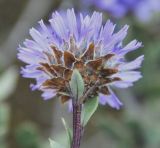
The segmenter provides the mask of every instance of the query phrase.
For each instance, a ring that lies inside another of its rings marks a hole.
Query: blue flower
[[[126,45],[123,45],[123,41],[127,35],[128,25],[126,25],[119,31],[115,33],[115,25],[109,20],[102,26],[102,13],[95,12],[90,16],[84,16],[81,14],[76,17],[73,9],[69,9],[65,15],[62,15],[57,12],[54,12],[51,19],[49,20],[50,24],[46,25],[43,20],[39,21],[38,29],[32,28],[30,30],[31,39],[27,39],[23,42],[23,46],[19,46],[18,51],[18,58],[26,64],[26,66],[22,68],[21,73],[23,77],[35,79],[36,83],[31,85],[32,91],[37,89],[43,91],[42,97],[45,99],[49,99],[58,96],[61,98],[62,102],[70,102],[69,82],[74,68],[79,70],[85,82],[85,89],[86,91],[98,81],[99,82],[95,89],[88,97],[89,99],[95,95],[99,95],[99,103],[103,105],[107,104],[114,108],[119,109],[122,105],[121,101],[116,96],[112,90],[112,87],[125,88],[132,86],[135,81],[139,80],[142,76],[140,72],[136,69],[140,68],[144,57],[143,55],[130,62],[126,62],[125,56],[127,53],[135,50],[142,46],[142,43],[135,40],[132,41]]]
[[[135,15],[139,21],[143,22],[147,22],[147,21],[151,20],[151,19],[154,15],[155,14],[160,12],[160,0],[88,0],[88,3],[93,4],[99,8],[106,11],[111,15],[117,18],[121,18],[125,16],[126,14],[131,13]]]

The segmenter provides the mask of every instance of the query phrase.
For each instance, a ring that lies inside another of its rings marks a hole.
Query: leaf
[[[67,147],[71,147],[72,137],[73,137],[71,131],[71,130],[68,126],[63,117],[62,119],[61,119],[66,131],[67,135],[67,139],[69,146]]]
[[[51,148],[65,148],[65,147],[53,140],[49,139],[50,144]]]
[[[73,96],[75,99],[79,99],[83,94],[84,90],[84,83],[83,79],[81,75],[77,69],[74,69],[71,77],[70,85]]]
[[[82,110],[81,121],[82,126],[85,126],[88,122],[91,117],[96,110],[98,106],[98,97],[94,97],[94,98],[88,100],[84,105]]]
[[[9,68],[9,69],[5,71],[3,75],[1,75],[0,80],[0,101],[4,100],[5,99],[11,95],[15,89],[18,76],[18,73],[15,67],[13,67]]]

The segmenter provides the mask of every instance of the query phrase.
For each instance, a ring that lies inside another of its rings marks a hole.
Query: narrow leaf
[[[84,105],[82,110],[81,121],[82,126],[85,126],[88,122],[91,117],[96,110],[98,106],[98,97],[94,97],[94,98],[88,100]]]
[[[50,144],[51,148],[66,148],[57,142],[53,140],[49,139]]]
[[[70,83],[71,90],[74,98],[78,99],[83,95],[84,89],[84,82],[82,77],[78,70],[74,69],[76,70],[73,70],[73,71]]]
[[[71,147],[72,138],[72,134],[71,130],[68,126],[63,117],[62,119],[61,119],[64,126],[67,134],[67,138],[68,144],[69,146],[67,147]]]

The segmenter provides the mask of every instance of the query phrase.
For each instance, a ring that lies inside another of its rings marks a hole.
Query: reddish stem
[[[72,147],[70,148],[80,148],[81,135],[82,131],[81,120],[81,115],[82,105],[76,102],[74,102],[73,105],[73,136]]]

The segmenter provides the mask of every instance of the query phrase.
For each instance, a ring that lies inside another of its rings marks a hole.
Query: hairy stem
[[[81,137],[82,135],[81,136],[82,131],[81,120],[81,115],[82,105],[78,103],[73,101],[73,136],[72,147],[70,148],[80,148]]]

